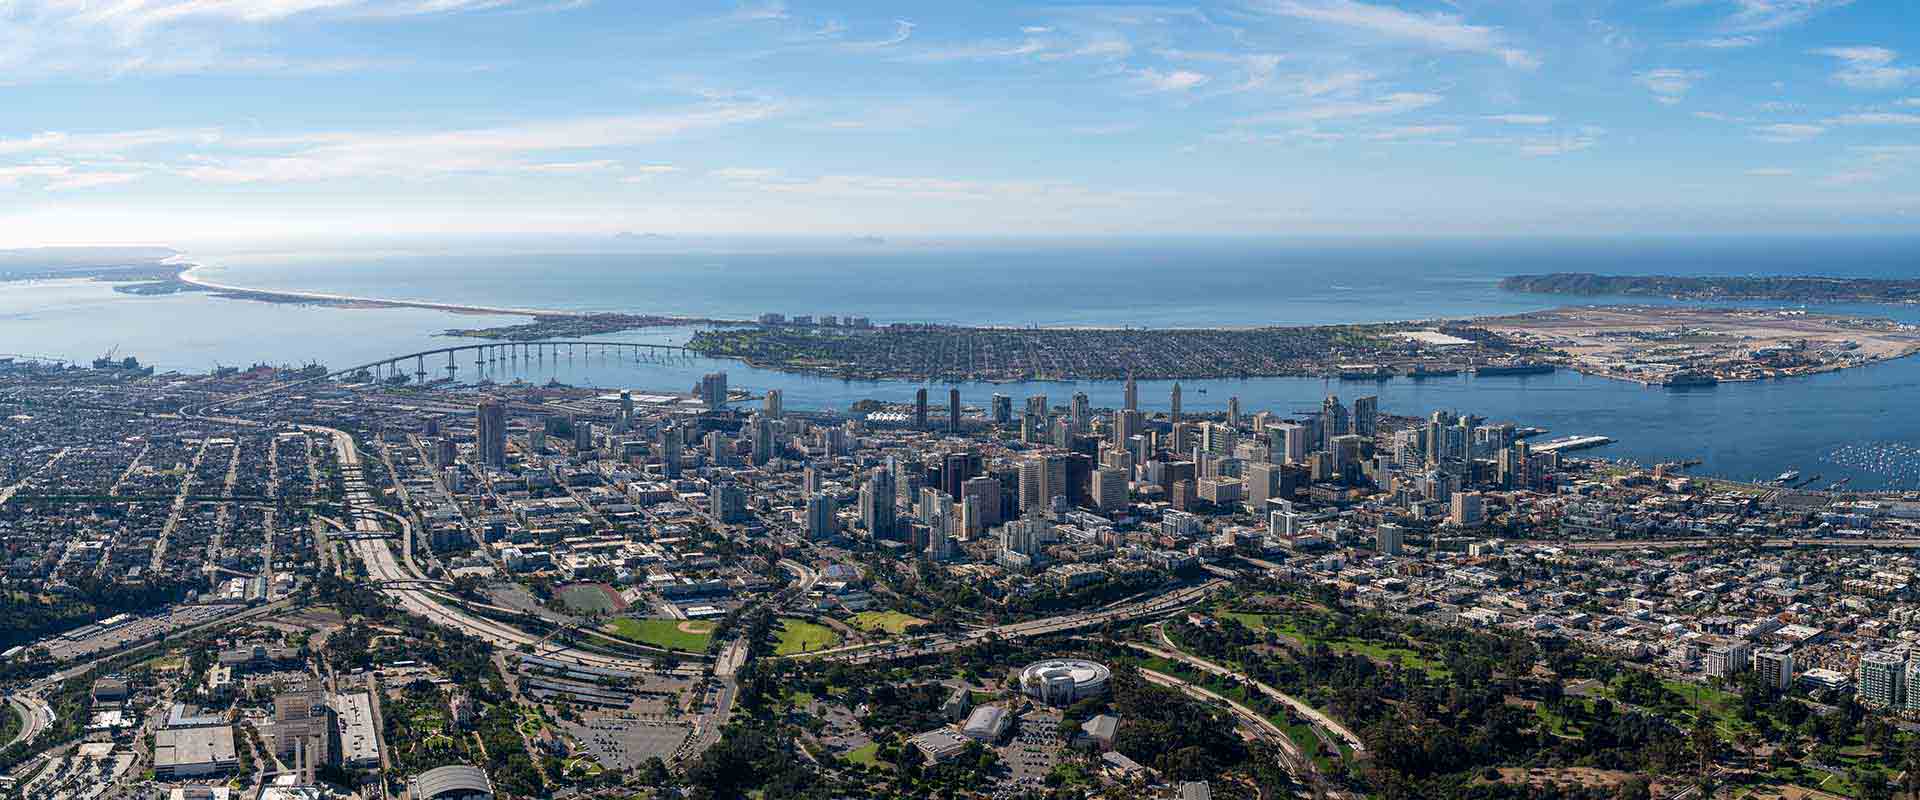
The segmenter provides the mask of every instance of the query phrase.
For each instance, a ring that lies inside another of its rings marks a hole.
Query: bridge
[[[304,379],[278,384],[221,399],[193,412],[203,415],[231,405],[282,392],[299,386],[364,374],[383,380],[406,376],[415,383],[427,383],[429,357],[434,360],[436,369],[445,372],[449,381],[457,374],[463,354],[470,355],[476,369],[545,364],[550,360],[556,364],[576,357],[624,358],[632,363],[665,363],[676,359],[689,360],[701,354],[683,346],[660,344],[575,340],[543,340],[526,342],[493,342],[466,344],[402,354]],[[443,367],[438,362],[443,355],[446,359]]]
[[[336,371],[324,377],[331,378],[355,375],[365,372],[384,380],[404,375],[423,384],[430,373],[427,362],[430,357],[436,361],[436,371],[444,371],[450,380],[458,373],[461,353],[471,354],[474,367],[485,370],[492,367],[545,364],[549,359],[556,364],[579,357],[621,358],[632,363],[663,363],[674,359],[688,360],[700,354],[683,346],[660,344],[575,340],[543,340],[527,342],[493,342],[459,345],[404,354]],[[445,356],[445,366],[438,366],[440,356]]]

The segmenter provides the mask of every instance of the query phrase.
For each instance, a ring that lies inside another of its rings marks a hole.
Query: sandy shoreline
[[[209,281],[194,274],[199,266],[185,266],[175,277],[181,282],[212,291],[246,296],[269,301],[304,302],[322,302],[350,308],[417,308],[473,315],[493,315],[539,317],[589,317],[588,312],[489,306],[367,297],[321,292],[267,289],[236,286]]]

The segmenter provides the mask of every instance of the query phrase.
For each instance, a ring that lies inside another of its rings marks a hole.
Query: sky
[[[127,243],[170,244],[461,234],[924,236],[1733,234],[1913,231],[1920,206],[1920,10],[1909,0],[1239,0],[1191,5],[770,0],[745,4],[627,0],[0,0],[0,246]]]

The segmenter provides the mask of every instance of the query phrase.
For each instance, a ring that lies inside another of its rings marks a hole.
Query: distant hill
[[[1878,279],[1811,276],[1627,276],[1586,273],[1552,273],[1514,276],[1503,279],[1500,285],[1503,290],[1541,294],[1641,296],[1702,300],[1772,300],[1820,302],[1920,303],[1920,279]]]

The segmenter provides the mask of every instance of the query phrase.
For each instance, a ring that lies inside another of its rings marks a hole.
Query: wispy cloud
[[[751,123],[772,116],[779,108],[774,104],[710,105],[669,113],[536,121],[501,127],[417,133],[325,133],[272,137],[225,138],[220,152],[191,154],[176,171],[195,180],[219,183],[279,183],[364,178],[428,179],[452,175],[485,175],[533,172],[579,172],[605,163],[604,159],[553,160],[550,155],[633,147],[697,131]]]
[[[1414,111],[1435,105],[1445,100],[1441,95],[1427,93],[1401,92],[1365,100],[1339,101],[1316,103],[1297,108],[1273,111],[1253,116],[1244,121],[1254,124],[1274,122],[1316,122],[1395,115]]]
[[[1729,0],[1735,11],[1725,22],[1730,29],[1745,31],[1773,31],[1797,25],[1825,11],[1849,5],[1853,0]]]
[[[1857,112],[1836,116],[1828,121],[1832,123],[1844,125],[1883,125],[1920,126],[1920,114],[1899,112]]]
[[[1678,104],[1697,82],[1704,77],[1704,73],[1694,70],[1664,68],[1637,73],[1634,79],[1655,95],[1656,101],[1669,105]]]
[[[1722,50],[1729,49],[1740,49],[1756,46],[1764,41],[1761,37],[1753,35],[1731,35],[1729,36],[1719,36],[1693,40],[1685,44],[1689,46],[1698,48]]]
[[[1460,125],[1444,124],[1433,125],[1411,125],[1387,127],[1370,133],[1367,138],[1373,141],[1389,142],[1410,141],[1431,141],[1459,135],[1464,130]]]
[[[844,47],[855,50],[874,50],[892,47],[906,42],[911,38],[916,27],[914,23],[904,20],[895,20],[894,31],[891,35],[880,39],[844,42]]]
[[[1757,137],[1764,141],[1776,143],[1794,143],[1803,142],[1819,136],[1826,132],[1827,128],[1819,125],[1787,123],[1756,126],[1753,130]]]
[[[1835,81],[1850,88],[1872,90],[1900,88],[1920,78],[1920,67],[1904,66],[1895,63],[1899,55],[1896,51],[1876,46],[1845,46],[1819,49],[1813,52],[1840,60],[1843,66],[1832,76]]]
[[[1188,70],[1163,71],[1150,68],[1134,70],[1131,74],[1134,83],[1146,91],[1155,92],[1185,92],[1206,84],[1210,79],[1208,75]]]
[[[1748,169],[1744,174],[1753,177],[1787,177],[1796,174],[1794,170],[1787,168],[1771,167]]]
[[[1503,32],[1496,28],[1466,23],[1460,15],[1440,12],[1422,14],[1384,5],[1377,5],[1350,0],[1266,0],[1255,7],[1270,13],[1330,25],[1351,28],[1387,38],[1411,42],[1442,51],[1475,53],[1498,58],[1511,67],[1532,68],[1539,65],[1539,59],[1531,53],[1511,44]]]
[[[1555,120],[1554,116],[1543,114],[1530,114],[1508,113],[1504,114],[1487,115],[1486,119],[1497,122],[1514,125],[1535,126],[1551,124]]]

